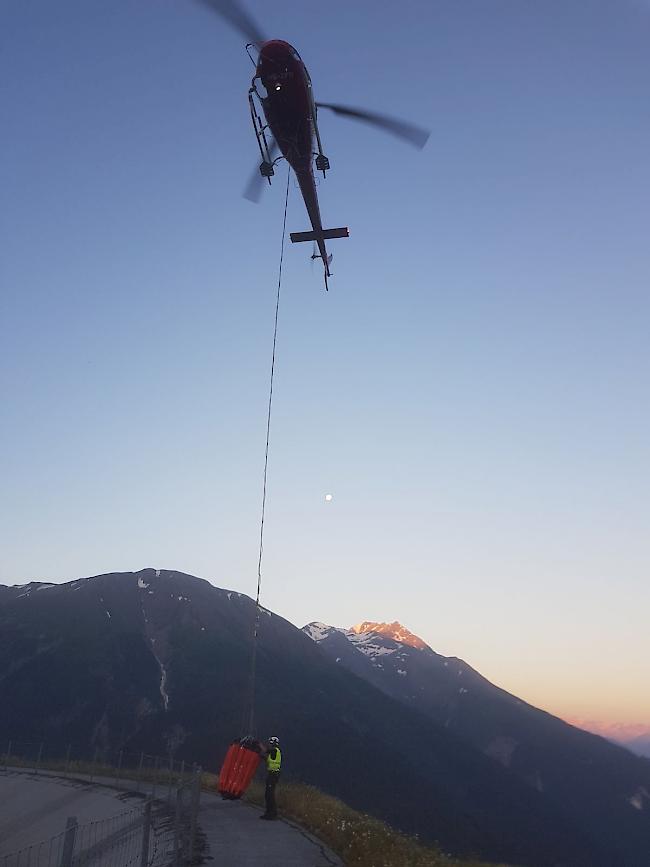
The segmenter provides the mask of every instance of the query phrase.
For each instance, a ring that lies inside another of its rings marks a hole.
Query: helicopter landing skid
[[[261,104],[261,99],[255,86],[255,80],[254,78],[248,95],[250,112],[255,134],[262,159],[259,169],[262,177],[267,178],[271,185],[271,178],[274,174],[274,167],[276,162],[283,157],[272,158],[272,153],[273,149],[269,147],[266,135],[267,125],[263,124],[258,112],[254,97],[256,97]]]

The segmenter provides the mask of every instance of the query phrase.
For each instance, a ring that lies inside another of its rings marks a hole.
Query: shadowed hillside
[[[206,581],[176,572],[145,570],[141,572],[104,575],[54,587],[34,584],[0,593],[0,736],[45,739],[50,743],[82,742],[91,731],[93,746],[136,749],[142,744],[155,753],[173,749],[178,756],[216,769],[230,739],[241,732],[246,709],[254,603],[246,596],[215,588]],[[410,708],[336,663],[304,633],[271,612],[262,613],[258,661],[257,726],[259,733],[281,733],[287,775],[315,784],[355,807],[373,814],[406,831],[440,843],[446,851],[520,864],[577,866],[622,864],[641,867],[641,842],[649,832],[647,811],[629,807],[629,825],[621,826],[615,815],[608,829],[610,845],[604,844],[598,828],[581,826],[552,799],[520,779],[511,770],[416,707]]]

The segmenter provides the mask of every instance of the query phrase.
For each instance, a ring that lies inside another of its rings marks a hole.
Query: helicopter
[[[312,227],[311,231],[289,233],[292,243],[311,242],[315,245],[312,259],[320,258],[323,262],[325,286],[327,291],[332,255],[327,253],[326,240],[349,237],[348,227],[329,229],[323,228],[313,167],[325,177],[330,168],[330,161],[323,151],[318,122],[318,109],[329,110],[338,115],[370,124],[396,136],[422,150],[429,137],[429,131],[409,123],[381,114],[338,104],[315,102],[309,73],[298,51],[287,42],[279,39],[267,40],[245,8],[235,0],[196,0],[216,13],[248,39],[246,49],[256,69],[248,94],[250,113],[261,158],[259,168],[252,177],[243,195],[252,202],[259,200],[266,179],[270,185],[277,163],[284,158],[294,171]],[[250,54],[251,47],[259,51],[256,61]]]

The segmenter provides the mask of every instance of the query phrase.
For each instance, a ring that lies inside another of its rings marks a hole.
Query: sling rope
[[[278,324],[278,320],[286,230],[290,175],[290,167],[288,167],[281,246],[275,312],[273,342],[270,377],[270,383],[267,416],[265,453],[264,465],[258,563],[257,576],[257,591],[251,662],[250,687],[250,707],[247,732],[252,736],[254,729],[255,695],[256,673],[257,643],[260,620],[260,597],[262,574],[264,528],[267,486],[267,477],[273,390]]]

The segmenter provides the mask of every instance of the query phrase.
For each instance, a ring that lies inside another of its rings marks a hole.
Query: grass
[[[27,760],[17,756],[7,756],[0,753],[0,770],[7,766],[31,770],[36,774],[39,770],[58,773],[69,776],[87,776],[93,779],[102,777],[116,779],[123,781],[136,781],[164,786],[169,784],[170,780],[175,787],[188,782],[191,778],[192,767],[188,765],[182,775],[177,769],[170,774],[169,769],[163,766],[156,768],[122,767],[119,771],[115,766],[92,761],[71,760],[67,761],[63,759],[41,761],[37,769],[33,760]],[[214,781],[219,781],[217,776],[203,774],[202,781],[205,788],[205,777],[214,776]]]
[[[279,812],[284,817],[294,820],[330,847],[343,861],[346,867],[491,867],[484,862],[453,859],[443,854],[438,848],[424,845],[414,838],[401,834],[379,820],[354,810],[341,801],[311,786],[283,781],[278,787],[276,794]],[[261,782],[254,781],[247,793],[247,800],[260,805],[264,802],[264,788]]]

